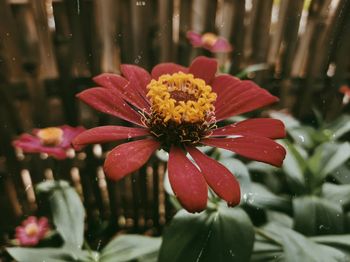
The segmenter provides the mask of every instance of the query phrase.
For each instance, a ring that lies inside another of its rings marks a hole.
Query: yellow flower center
[[[218,38],[215,34],[211,33],[207,33],[203,34],[201,39],[203,43],[209,45],[209,46],[213,46],[216,42],[218,39]]]
[[[214,112],[214,108],[213,104],[217,97],[216,93],[212,92],[212,88],[208,85],[202,79],[196,78],[191,74],[187,74],[181,72],[170,75],[168,74],[160,76],[158,80],[152,80],[150,84],[146,87],[149,89],[147,96],[150,98],[152,114],[157,116],[157,118],[161,118],[164,123],[166,123],[170,121],[178,124],[185,123],[204,123],[208,118],[208,116]]]
[[[37,235],[39,231],[38,225],[34,223],[32,223],[28,224],[25,228],[25,231],[26,235],[31,237]]]
[[[62,140],[63,136],[63,130],[59,128],[53,127],[47,127],[49,128],[40,129],[37,135],[40,139],[42,144],[46,146],[56,146],[60,144]]]

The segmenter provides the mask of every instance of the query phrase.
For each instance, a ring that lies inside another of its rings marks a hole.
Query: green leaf
[[[102,251],[100,259],[100,262],[112,262],[116,261],[120,262],[133,261],[156,261],[161,243],[161,238],[143,236],[141,235],[122,235],[117,237],[107,244],[107,245]]]
[[[239,181],[242,190],[242,195],[246,192],[250,192],[251,181],[248,169],[244,163],[237,159],[231,158],[225,158],[218,161],[227,168]]]
[[[292,228],[294,222],[292,218],[284,213],[276,211],[268,210],[266,212],[267,220],[288,228]]]
[[[324,183],[322,189],[322,194],[323,198],[328,199],[326,200],[332,201],[342,206],[346,206],[350,205],[350,185],[338,185],[330,183]]]
[[[255,161],[251,161],[246,165],[249,171],[263,173],[271,173],[271,174],[280,169],[278,168],[273,166],[265,163]]]
[[[217,153],[220,156],[216,158],[222,159],[229,158],[230,158],[234,156],[236,154],[231,151],[225,149],[219,148],[217,148],[215,149]]]
[[[350,158],[350,143],[346,141],[346,143],[339,144],[339,146],[328,148],[324,150],[330,149],[334,149],[327,152],[328,153],[325,158],[324,160],[325,160],[322,170],[322,174],[326,175],[331,173],[332,172],[338,167],[343,164],[347,160]]]
[[[295,143],[305,148],[312,148],[314,145],[313,136],[315,132],[315,130],[311,127],[305,126],[301,126],[289,130],[288,132],[293,139]]]
[[[6,249],[9,253],[16,261],[21,262],[39,262],[41,261],[50,262],[85,261],[83,262],[90,261],[95,261],[90,259],[89,260],[90,254],[86,251],[76,250],[72,252],[71,250],[64,248],[25,248],[16,247],[12,248],[8,248]]]
[[[349,255],[350,253],[350,235],[348,234],[346,235],[331,235],[321,236],[311,237],[312,240],[318,243],[326,245],[339,249],[348,253]]]
[[[290,229],[271,223],[264,228],[268,235],[269,233],[273,235],[273,238],[277,238],[283,247],[285,260],[283,261],[290,262],[302,261],[315,262],[333,262],[348,261],[349,257],[348,257],[342,252],[334,248],[324,245],[318,244],[309,239],[305,237],[301,234]]]
[[[51,194],[49,199],[52,211],[53,221],[55,225],[57,230],[60,234],[64,241],[66,246],[77,249],[81,249],[84,239],[84,223],[85,211],[79,196],[73,188],[69,187],[57,187]]]
[[[344,184],[350,184],[350,169],[345,163],[332,172],[332,177],[334,177],[339,183]]]
[[[36,185],[35,189],[37,193],[49,193],[58,188],[58,187],[65,188],[69,188],[70,186],[68,182],[67,181],[59,180],[60,181],[54,180],[47,180],[45,181],[40,183]]]
[[[183,210],[178,212],[169,226],[165,231],[159,257],[159,262],[196,261],[249,261],[252,252],[254,240],[254,233],[253,226],[249,218],[245,212],[238,208],[228,208],[224,206],[220,206],[216,211],[207,211],[197,214],[190,214]]]
[[[300,127],[301,126],[299,121],[291,115],[283,112],[281,111],[273,111],[269,114],[271,118],[277,119],[283,122],[287,130],[288,131],[294,128]]]
[[[331,140],[337,140],[345,134],[349,132],[350,130],[350,115],[342,115],[342,116],[338,118],[334,121],[326,125],[323,130],[323,133],[328,136]]]
[[[247,76],[250,73],[258,71],[267,70],[269,69],[269,65],[265,63],[261,63],[259,64],[255,64],[247,66],[247,68],[246,68],[240,72],[235,76],[238,78],[243,78]]]
[[[308,160],[308,165],[314,176],[316,183],[321,183],[325,177],[333,172],[337,168],[346,162],[350,157],[350,143],[346,142],[341,144],[329,143],[325,143],[316,148],[314,155]]]
[[[306,172],[306,167],[307,167],[306,163],[305,158],[297,149],[293,144],[286,140],[285,140],[281,142],[284,146],[287,152],[286,156],[284,160],[282,168],[285,173],[287,177],[287,181],[289,182],[291,186],[290,187],[299,193],[299,192],[303,192],[305,189],[305,183],[304,172]]]
[[[315,196],[304,196],[304,197],[293,198],[294,222],[294,229],[306,235],[329,234],[338,234],[343,233],[344,227],[344,218],[342,208],[340,205],[329,201],[326,199],[322,199]]]
[[[252,253],[251,261],[284,261],[283,256],[283,250],[281,246],[275,243],[268,241],[269,240],[259,238],[258,234],[254,243],[253,255]]]
[[[252,183],[251,192],[244,194],[243,197],[244,201],[249,205],[264,209],[265,208],[275,210],[282,211],[290,213],[292,209],[291,200],[276,195],[270,191],[264,186],[262,184],[256,183]]]

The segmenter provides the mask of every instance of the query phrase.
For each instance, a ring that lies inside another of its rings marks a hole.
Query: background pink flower
[[[40,240],[44,238],[46,234],[49,230],[48,219],[45,217],[38,218],[34,216],[31,216],[22,222],[22,225],[17,227],[16,230],[15,236],[21,246],[34,246],[38,244]]]
[[[221,37],[218,36],[212,33],[205,33],[201,35],[192,31],[188,31],[186,36],[187,36],[193,47],[200,47],[209,50],[209,51],[214,53],[221,52],[230,52],[233,50],[232,46],[225,38]]]
[[[67,149],[71,148],[71,141],[79,134],[86,129],[82,127],[73,127],[66,125],[56,127],[51,127],[40,129],[34,129],[32,132],[33,135],[27,133],[23,134],[17,139],[13,141],[13,145],[18,148],[22,149],[26,153],[45,153],[58,159],[64,159],[68,156],[66,153]]]

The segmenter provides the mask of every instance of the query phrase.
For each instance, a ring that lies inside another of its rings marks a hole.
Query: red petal
[[[135,171],[144,165],[148,160],[154,151],[158,148],[160,144],[156,141],[151,139],[145,139],[122,144],[116,147],[108,154],[106,160],[104,164],[104,169],[108,177],[114,180],[120,180],[125,176]]]
[[[72,141],[76,136],[85,131],[85,128],[81,126],[76,127],[72,127],[67,125],[63,125],[63,126],[58,127],[61,128],[63,132],[63,137],[62,142],[58,145],[61,147],[65,149],[71,148],[71,145]]]
[[[231,135],[254,136],[259,136],[276,139],[279,138],[284,138],[286,135],[285,127],[282,121],[276,119],[266,118],[258,118],[256,119],[250,119],[229,125],[213,130],[210,136],[227,136]]]
[[[189,40],[190,41],[192,46],[195,47],[201,47],[203,43],[202,42],[202,35],[199,34],[192,31],[188,31],[186,34],[186,36]]]
[[[137,128],[118,126],[101,126],[99,127],[93,128],[86,131],[77,136],[73,141],[74,147],[79,147],[87,145],[87,144],[102,143],[137,137],[144,136],[149,134],[148,130],[144,128]]]
[[[202,141],[203,144],[226,149],[248,158],[254,160],[267,163],[272,165],[280,167],[282,164],[285,157],[286,153],[285,149],[280,145],[274,141],[268,138],[262,137],[245,136],[247,137],[229,138],[209,138]]]
[[[124,101],[119,96],[115,91],[111,89],[101,88],[90,88],[78,94],[77,97],[89,105],[97,110],[123,119],[139,125],[143,126],[141,120],[141,116],[135,111]]]
[[[120,75],[109,73],[103,73],[99,75],[94,77],[93,80],[94,82],[103,87],[110,88],[115,88],[119,89],[121,87],[126,86],[129,82],[128,80],[123,77],[120,76]]]
[[[182,66],[174,63],[163,63],[156,65],[152,70],[151,74],[153,79],[159,80],[158,79],[159,77],[164,74],[172,74],[180,72],[186,73],[188,72],[188,68]]]
[[[193,74],[195,76],[194,77],[202,79],[208,84],[212,84],[211,83],[215,76],[217,69],[217,63],[216,59],[208,58],[203,56],[199,56],[193,60],[189,68],[189,73]]]
[[[170,151],[170,154],[168,164],[168,170],[170,183],[173,190],[178,199],[182,205],[187,211],[192,212],[199,212],[205,209],[207,204],[207,197],[208,191],[206,182],[204,178],[200,172],[195,166],[185,155],[183,151],[179,148],[173,146]]]
[[[215,78],[212,84],[213,90],[218,95],[215,105],[215,113],[217,121],[219,121],[232,116],[248,112],[270,104],[278,101],[278,98],[272,95],[266,90],[261,88],[251,81],[245,80],[241,81],[234,77],[227,75],[222,75]]]
[[[97,84],[102,86],[103,87],[110,88],[117,91],[122,98],[131,104],[138,108],[142,110],[146,109],[147,110],[149,109],[149,105],[141,95],[137,92],[135,92],[129,84],[129,81],[125,79],[125,78],[115,74],[105,73],[97,76],[93,79]]]
[[[19,137],[19,139],[13,141],[13,145],[16,147],[21,148],[24,153],[45,153],[56,158],[57,159],[65,159],[67,156],[65,149],[64,149],[59,146],[53,147],[43,146],[41,143],[39,138],[28,134],[24,134]]]
[[[210,49],[211,52],[231,52],[233,49],[230,43],[225,39],[220,37]]]
[[[214,191],[218,196],[228,202],[228,206],[234,206],[240,204],[240,187],[238,182],[234,175],[224,166],[215,160],[207,156],[197,149],[193,147],[186,147],[186,149],[190,154],[198,165],[208,184]]]
[[[128,79],[132,87],[134,87],[142,96],[146,101],[148,101],[146,97],[147,91],[147,86],[151,81],[151,77],[149,73],[144,69],[140,67],[133,65],[124,64],[122,65],[121,66],[121,71],[124,76]]]

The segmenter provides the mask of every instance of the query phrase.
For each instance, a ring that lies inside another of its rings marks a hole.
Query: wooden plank
[[[230,70],[230,74],[236,74],[242,70],[242,66],[244,51],[244,39],[245,29],[244,25],[245,13],[245,0],[239,0],[235,1],[230,1],[232,9],[232,14],[233,18],[232,20],[231,31],[229,35],[229,41],[231,39],[234,50],[232,54],[232,64]]]
[[[29,95],[31,104],[31,112],[34,125],[38,127],[47,125],[47,117],[46,119],[47,106],[45,94],[45,85],[42,78],[40,76],[40,68],[41,60],[39,47],[40,43],[38,37],[38,29],[34,17],[33,11],[29,3],[25,4],[20,4],[12,6],[13,13],[14,15],[17,33],[19,35],[20,51],[23,58],[22,60],[23,68],[25,71],[24,79]],[[45,60],[46,56],[41,58]]]
[[[180,0],[179,7],[179,20],[180,18],[179,25],[179,40],[177,56],[177,62],[182,65],[187,66],[189,66],[188,65],[190,61],[190,55],[191,49],[192,49],[188,40],[187,41],[186,33],[191,30],[192,30],[191,24],[192,16],[193,13],[191,12],[192,8],[193,0]]]
[[[297,45],[299,25],[303,7],[304,1],[300,0],[296,1],[292,0],[280,1],[278,21],[276,29],[273,33],[271,41],[271,45],[268,56],[268,62],[273,68],[274,77],[281,80],[278,85],[279,87],[276,91],[280,99],[279,105],[282,107],[291,107],[295,100],[293,92],[293,83],[290,78],[290,73]]]
[[[278,74],[278,77],[288,77],[291,69],[291,65],[295,52],[297,41],[299,25],[304,2],[303,0],[285,0],[280,3],[277,27],[272,37],[271,41],[271,45],[268,56],[268,62],[271,64],[280,63],[277,66],[277,71],[274,72]]]
[[[301,96],[300,102],[295,107],[299,116],[304,116],[311,115],[312,113],[310,105],[314,99],[314,95],[316,91],[320,91],[322,88],[322,82],[323,78],[326,74],[331,55],[334,49],[333,41],[335,41],[336,33],[339,32],[339,27],[344,19],[344,15],[341,15],[344,7],[349,4],[347,0],[339,1],[337,7],[333,9],[333,12],[329,12],[331,3],[331,1],[326,1],[321,5],[315,1],[315,6],[319,8],[319,12],[310,12],[310,26],[314,27],[311,39],[309,42],[309,55],[306,67],[307,78],[306,79],[306,84],[307,88],[303,89],[299,95]],[[321,80],[319,77],[323,76]]]
[[[268,51],[270,42],[270,33],[271,17],[272,5],[273,1],[269,0],[263,1],[253,0],[253,7],[251,11],[250,18],[250,27],[247,31],[248,38],[246,43],[250,49],[248,49],[248,55],[247,57],[248,65],[252,64],[256,64],[265,63],[267,60]],[[264,79],[268,79],[268,74],[265,72],[257,72],[255,74],[254,81],[261,84],[264,84]]]
[[[55,20],[55,49],[60,77],[59,81],[60,89],[60,96],[63,102],[63,106],[65,114],[66,120],[70,125],[78,125],[78,106],[75,94],[82,89],[92,85],[91,76],[91,70],[100,71],[94,65],[91,51],[92,47],[91,41],[92,37],[91,28],[93,23],[92,19],[92,10],[93,6],[91,1],[80,1],[79,4],[75,1],[55,1],[53,4],[53,12]],[[86,110],[87,113],[92,111]]]
[[[94,72],[104,72],[119,73],[120,59],[120,50],[117,42],[119,38],[120,32],[119,25],[120,3],[116,1],[112,0],[108,0],[104,1],[93,1],[94,9],[94,31],[93,44],[94,48],[92,49],[93,53],[95,68]]]
[[[271,0],[263,1],[253,0],[253,9],[252,9],[250,25],[251,27],[250,32],[246,32],[249,34],[249,41],[251,48],[250,55],[248,59],[250,64],[255,64],[259,63],[266,62],[268,48],[269,46],[270,35],[269,33],[271,21],[271,13],[272,5],[273,1]]]
[[[193,0],[192,8],[191,27],[194,32],[202,34],[207,32],[211,32],[217,34],[216,26],[215,22],[216,20],[217,0]],[[210,52],[202,48],[192,48],[192,51],[190,57],[192,61],[196,56],[204,55],[208,57],[212,57],[214,55]]]
[[[41,43],[38,45],[40,61],[39,64],[39,79],[50,79],[57,78],[58,74],[57,68],[55,60],[56,60],[54,52],[51,33],[48,24],[47,6],[46,1],[38,0],[31,0],[30,2],[32,10],[37,31],[37,37],[38,37],[37,41]]]
[[[122,23],[121,31],[122,37],[121,36],[122,48],[122,62],[127,63],[136,64],[149,70],[156,64],[156,57],[152,56],[152,43],[154,35],[154,22],[151,18],[156,16],[156,12],[157,8],[154,1],[146,0],[135,0],[127,1],[123,0],[122,3],[121,15]]]
[[[316,49],[317,47],[317,53],[322,55],[315,56],[315,60],[312,67],[311,74],[317,78],[322,77],[326,74],[330,61],[332,60],[337,47],[336,44],[339,41],[336,41],[342,26],[343,26],[344,20],[348,15],[350,2],[349,0],[339,0],[336,6],[332,7],[335,4],[332,2],[322,10],[321,14],[324,18],[323,25],[324,30],[320,38],[318,39]]]
[[[334,75],[331,75],[331,83],[329,87],[324,89],[326,98],[327,110],[323,112],[327,120],[332,120],[339,116],[344,108],[342,104],[342,94],[339,93],[339,88],[345,84],[349,84],[348,81],[350,78],[350,59],[345,59],[344,56],[350,49],[350,16],[346,16],[337,37],[335,42],[336,48],[332,62],[335,67]],[[350,7],[349,4],[343,12],[348,14],[350,11]]]
[[[157,36],[155,42],[158,44],[156,45],[159,49],[159,62],[166,62],[173,61],[174,54],[173,31],[173,14],[174,0],[164,0],[158,2],[158,29]]]
[[[19,42],[14,18],[11,12],[10,6],[8,5],[6,0],[0,0],[0,15],[1,19],[0,28],[0,50],[2,59],[7,69],[7,73],[10,82],[18,82],[23,81],[24,73],[22,69],[22,57],[18,46]]]

